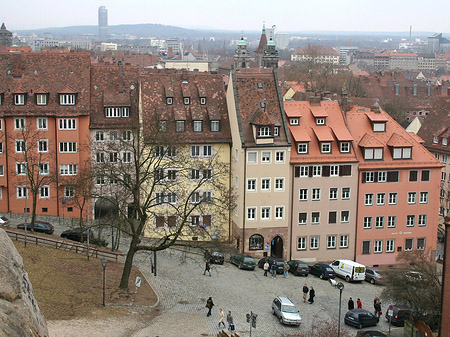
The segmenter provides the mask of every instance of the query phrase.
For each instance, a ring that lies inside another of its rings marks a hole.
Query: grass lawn
[[[27,243],[26,249],[23,242],[13,241],[23,259],[25,268],[33,286],[35,296],[46,320],[64,320],[84,318],[95,319],[127,315],[131,310],[127,307],[102,306],[102,268],[100,260],[92,257],[87,261],[87,256]],[[142,284],[138,291],[135,304],[149,306],[156,303],[157,298],[150,286],[137,268],[133,267],[130,279],[130,292],[119,291],[118,287],[123,267],[122,263],[108,261],[106,269],[106,303],[131,304],[135,289],[134,281],[138,275],[142,278]],[[153,316],[153,310],[145,309],[140,309],[144,315]]]

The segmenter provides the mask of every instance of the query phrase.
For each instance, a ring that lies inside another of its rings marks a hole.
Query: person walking
[[[230,331],[234,331],[233,316],[232,318],[231,311],[228,311],[227,317],[228,329]]]
[[[357,308],[360,309],[362,308],[362,303],[359,297],[357,300]]]
[[[225,329],[224,317],[224,313],[222,308],[220,308],[219,311],[219,321],[218,326],[220,329],[221,323]]]
[[[311,285],[309,292],[309,300],[308,300],[310,304],[314,303],[315,292],[312,286]]]
[[[285,262],[283,266],[284,278],[288,278],[288,276],[289,266],[287,262]]]
[[[206,304],[206,308],[208,308],[208,310],[207,317],[211,316],[211,311],[214,305],[212,298],[213,297],[209,297]]]
[[[272,278],[276,278],[276,274],[277,266],[276,261],[273,261],[272,265],[271,266],[271,272]]]
[[[305,283],[303,287],[303,299],[306,304],[307,296],[307,295],[309,291],[307,284]]]
[[[350,297],[348,303],[348,310],[353,310],[354,308],[354,300],[353,302],[352,297]]]
[[[381,309],[381,302],[378,297],[375,297],[374,302],[374,312],[375,316],[379,318],[381,315],[382,314]]]
[[[204,274],[205,276],[207,271],[209,274],[209,276],[211,276],[210,265],[208,260],[205,260],[205,267]]]
[[[267,274],[270,268],[270,265],[266,259],[266,263],[265,261],[264,265],[263,269],[264,267],[264,276],[268,277],[267,276]]]

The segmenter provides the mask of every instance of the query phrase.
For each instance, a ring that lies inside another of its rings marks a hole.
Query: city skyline
[[[194,29],[235,30],[253,31],[259,30],[263,23],[268,27],[276,25],[278,31],[341,31],[382,32],[408,32],[411,24],[413,31],[440,32],[446,33],[450,31],[445,15],[450,11],[450,2],[442,0],[434,1],[432,7],[427,3],[402,0],[396,1],[378,0],[375,5],[367,0],[347,0],[344,7],[338,2],[327,0],[312,3],[301,1],[288,1],[277,7],[270,0],[252,1],[231,0],[226,2],[195,0],[189,2],[179,1],[151,3],[140,0],[131,0],[126,3],[115,0],[66,2],[62,3],[51,0],[43,0],[38,3],[19,0],[17,1],[4,3],[1,19],[10,31],[55,27],[98,25],[98,6],[107,6],[109,25],[153,23]],[[70,15],[60,15],[64,13],[70,13]]]

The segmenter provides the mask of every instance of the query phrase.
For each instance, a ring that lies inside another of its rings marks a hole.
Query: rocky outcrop
[[[0,229],[0,336],[31,336],[48,337],[48,332],[45,320],[36,300],[34,296],[33,289],[27,273],[24,269],[22,257],[19,254],[11,240],[3,229]]]

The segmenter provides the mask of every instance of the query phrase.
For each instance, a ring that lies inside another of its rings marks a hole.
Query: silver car
[[[289,298],[279,296],[273,300],[272,305],[272,313],[278,317],[281,324],[294,325],[300,326],[301,322],[301,318],[299,312],[294,304],[290,300]]]

